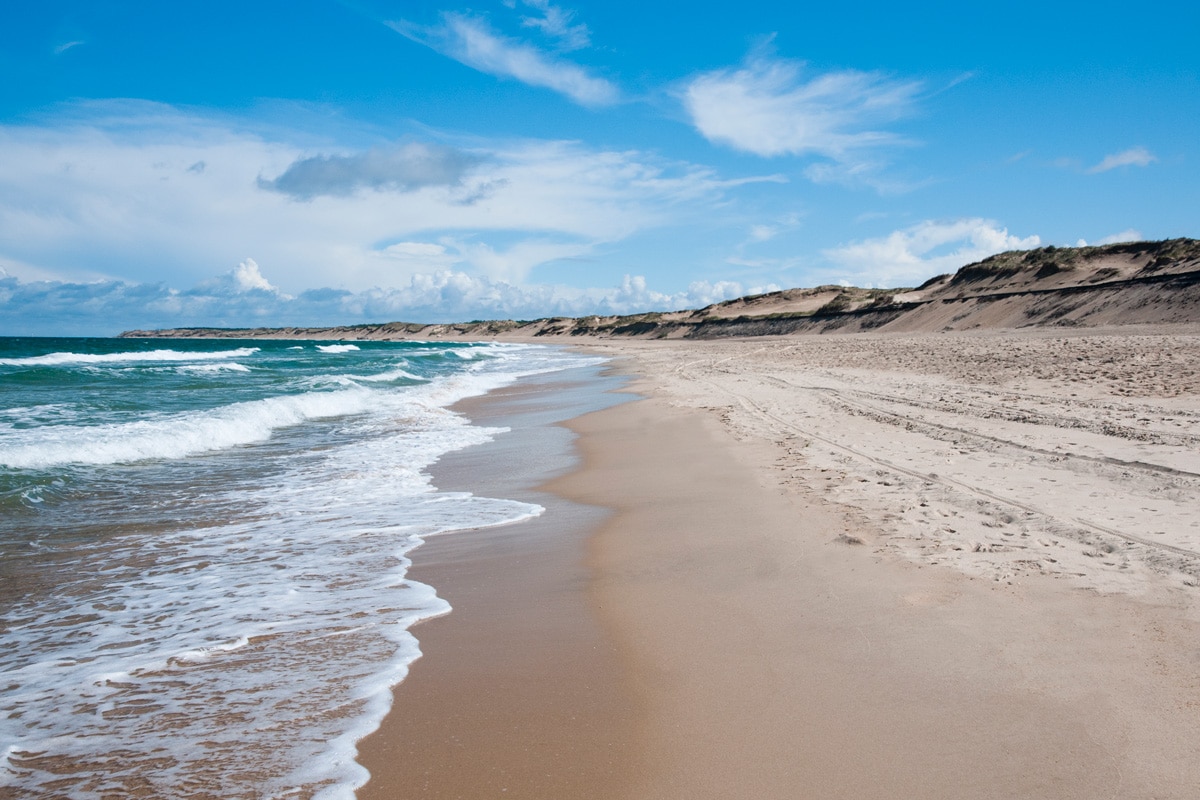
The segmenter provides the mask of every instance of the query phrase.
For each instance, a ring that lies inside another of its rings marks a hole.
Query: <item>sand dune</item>
[[[316,328],[266,328],[244,329],[186,328],[161,331],[128,331],[122,336],[152,336],[377,340],[444,339],[576,340],[581,337],[600,338],[700,339],[868,331],[903,332],[1200,323],[1200,241],[1185,239],[1078,248],[1047,248],[1002,253],[930,280],[915,289],[866,289],[839,286],[793,289],[727,301],[692,311],[658,312],[621,316],[558,317],[531,321],[500,320],[452,324],[392,323]]]

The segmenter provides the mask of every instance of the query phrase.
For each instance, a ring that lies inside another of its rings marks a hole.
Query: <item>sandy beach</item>
[[[587,346],[614,358],[643,399],[572,419],[580,465],[538,489],[605,513],[563,513],[580,533],[560,538],[519,525],[489,533],[503,546],[446,537],[416,552],[414,575],[444,590],[456,611],[414,629],[423,651],[382,730],[362,743],[363,761],[375,776],[359,797],[916,797],[1191,798],[1200,786],[1200,517],[1200,330],[1177,328],[775,338],[718,342],[592,342]],[[503,638],[506,623],[532,644],[480,664],[455,649],[483,637]],[[502,571],[485,568],[490,558],[507,558]],[[432,736],[430,720],[454,720]]]

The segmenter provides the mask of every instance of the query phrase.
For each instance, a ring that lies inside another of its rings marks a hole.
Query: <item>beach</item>
[[[537,408],[523,408],[521,419],[577,415],[607,404],[597,359],[557,349],[510,344],[375,343],[12,338],[0,340],[0,374],[6,389],[0,412],[0,784],[0,798],[170,797],[175,798],[351,797],[369,776],[355,759],[357,741],[377,727],[391,705],[391,691],[422,652],[409,627],[452,610],[436,586],[408,578],[409,556],[427,538],[478,542],[494,560],[500,553],[493,530],[555,533],[564,523],[564,502],[542,523],[547,508],[504,479],[513,469],[445,475],[450,491],[432,483],[428,469],[446,456],[509,437],[504,426],[472,425],[448,406],[506,387],[541,387]],[[508,454],[504,460],[550,470],[567,431],[535,424],[526,454]],[[559,581],[564,571],[548,563],[545,572]]]
[[[380,731],[359,744],[372,778],[359,797],[1193,797],[1200,782],[1200,616],[1197,612],[1200,339],[1195,328],[1181,327],[775,338],[718,342],[592,341],[584,349],[611,357],[640,399],[569,419],[576,457],[533,491],[570,502],[560,518],[552,504],[537,521],[490,530],[491,544],[470,534],[435,538],[414,554],[413,576],[437,586],[455,612],[413,627],[424,654],[395,692],[393,709]],[[571,536],[547,535],[558,517]],[[500,648],[508,630],[525,646]]]

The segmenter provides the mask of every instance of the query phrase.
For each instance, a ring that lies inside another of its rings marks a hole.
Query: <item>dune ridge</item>
[[[829,285],[785,290],[720,302],[702,309],[617,316],[556,317],[533,320],[492,320],[445,324],[395,322],[326,327],[236,328],[198,327],[125,331],[121,337],[322,339],[331,340],[537,340],[582,337],[664,339],[695,339],[872,331],[909,333],[1041,327],[1093,327],[1127,325],[1182,324],[1200,322],[1200,241],[1183,238],[1153,242],[1135,242],[1093,247],[1060,248],[1052,246],[1025,251],[1008,251],[965,266],[953,274],[938,275],[916,288],[875,289]]]

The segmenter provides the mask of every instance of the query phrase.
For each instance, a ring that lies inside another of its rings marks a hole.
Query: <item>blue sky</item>
[[[842,282],[866,286],[909,286],[1005,248],[1196,236],[1200,198],[1200,59],[1194,44],[1200,13],[1186,4],[1012,4],[974,8],[953,4],[692,4],[687,7],[622,2],[309,0],[252,3],[11,0],[0,12],[0,334],[110,334],[126,328],[180,325],[294,325],[616,313],[698,306],[752,291]]]

